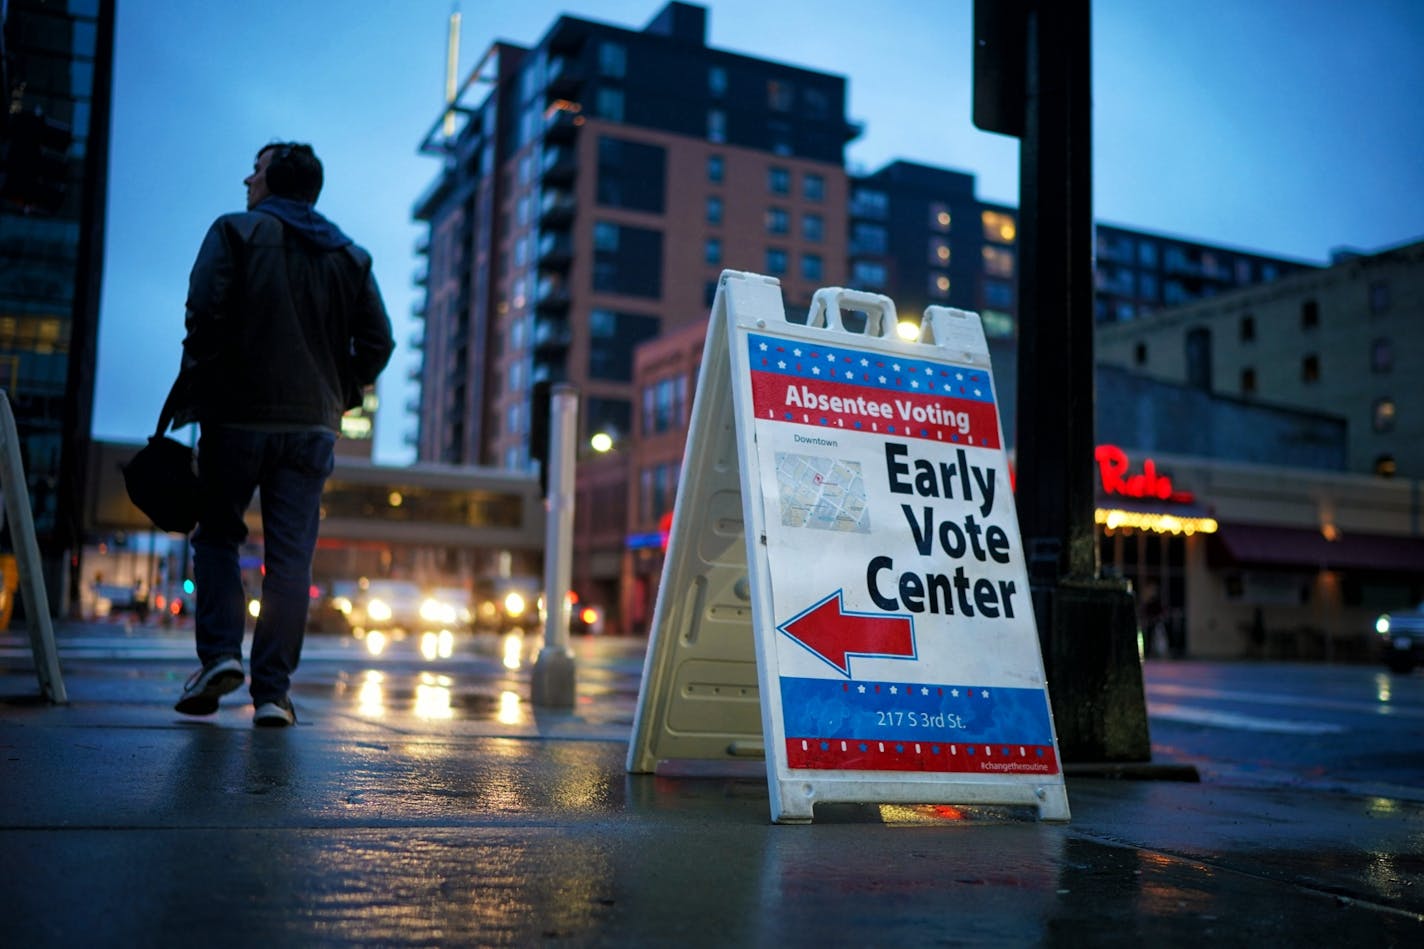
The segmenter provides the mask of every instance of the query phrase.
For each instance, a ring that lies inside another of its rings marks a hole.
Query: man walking
[[[362,388],[373,383],[394,352],[391,325],[371,271],[371,257],[313,208],[323,184],[323,168],[309,144],[277,143],[262,147],[247,179],[247,212],[221,215],[207,232],[190,277],[176,425],[199,422],[198,464],[203,500],[193,541],[196,590],[196,647],[202,667],[188,681],[175,710],[202,716],[216,711],[219,698],[243,685],[242,643],[247,611],[239,563],[239,547],[248,535],[243,516],[256,490],[260,492],[264,558],[260,608],[252,642],[250,691],[257,726],[291,726],[297,719],[287,691],[302,649],[323,486],[333,467],[334,447],[343,411],[360,404]]]

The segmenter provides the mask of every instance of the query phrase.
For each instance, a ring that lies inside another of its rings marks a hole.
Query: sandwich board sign
[[[776,278],[725,270],[714,299],[628,757],[629,772],[653,772],[660,761],[765,756],[773,822],[806,822],[821,802],[1033,805],[1045,820],[1068,820],[1068,809],[985,338],[977,314],[935,306],[925,311],[918,341],[899,340],[893,302],[884,296],[837,288],[818,290],[806,325],[788,321]],[[846,329],[843,310],[865,313],[864,332]]]

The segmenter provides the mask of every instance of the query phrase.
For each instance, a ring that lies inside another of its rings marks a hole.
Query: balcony
[[[573,241],[566,232],[551,232],[544,233],[540,239],[538,249],[538,264],[541,268],[560,271],[567,270],[571,263],[573,252]]]
[[[549,33],[547,39],[547,45],[550,52],[560,56],[567,57],[577,53],[581,48],[587,36],[587,25],[576,20],[561,17]]]
[[[541,181],[545,184],[567,184],[573,182],[577,169],[577,162],[574,150],[566,145],[545,147],[541,168]]]
[[[566,100],[558,100],[546,113],[543,132],[546,143],[567,143],[573,141],[579,128],[584,121],[577,103],[573,103]]]
[[[570,192],[559,189],[549,189],[544,191],[540,209],[539,225],[543,228],[566,228],[572,221],[575,215],[576,201]]]
[[[549,101],[557,99],[576,99],[586,77],[581,64],[575,56],[554,55],[549,58],[546,75],[546,96]]]
[[[412,281],[414,285],[423,288],[428,286],[429,280],[429,269],[428,265],[421,265],[415,269],[412,275]]]
[[[567,312],[571,299],[564,279],[548,277],[540,280],[537,286],[535,294],[535,308],[539,313],[561,315]]]
[[[417,237],[414,246],[414,251],[417,256],[425,256],[429,254],[430,248],[430,236],[427,231]]]
[[[532,342],[536,356],[556,356],[566,351],[572,341],[572,334],[566,320],[561,318],[541,318],[536,322]]]
[[[425,347],[425,334],[422,332],[411,333],[411,335],[408,340],[408,347],[412,350],[418,352],[423,352]]]

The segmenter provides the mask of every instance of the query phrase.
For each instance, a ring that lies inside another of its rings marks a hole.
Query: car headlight
[[[368,618],[377,622],[385,622],[390,620],[393,614],[391,608],[381,600],[377,598],[373,598],[368,602],[366,611]]]
[[[422,619],[428,622],[444,625],[451,625],[455,622],[456,612],[454,605],[434,598],[428,598],[422,602],[420,609],[420,615]]]
[[[332,599],[331,603],[335,609],[343,614],[349,614],[352,609],[352,604],[349,598],[342,596],[337,596]]]
[[[511,617],[520,617],[524,612],[527,605],[524,597],[517,592],[511,592],[504,598],[504,607],[507,614]]]
[[[1378,634],[1383,636],[1389,634],[1390,626],[1390,618],[1389,614],[1381,614],[1376,621],[1375,628]]]

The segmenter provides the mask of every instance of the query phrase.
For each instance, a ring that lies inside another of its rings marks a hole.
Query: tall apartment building
[[[482,100],[457,104],[458,127],[438,126],[423,148],[445,159],[442,173],[414,208],[417,219],[427,222],[422,374],[417,458],[421,461],[526,467],[531,388],[542,380],[573,383],[581,391],[580,444],[599,430],[626,437],[633,425],[633,351],[638,344],[706,316],[718,275],[725,267],[775,274],[782,279],[788,306],[804,311],[815,288],[845,282],[847,188],[842,151],[857,130],[845,119],[845,78],[707,47],[706,9],[672,1],[641,31],[561,16],[532,49],[497,42],[465,83]]]
[[[0,87],[5,97],[0,113],[0,261],[0,380],[14,411],[51,606],[58,611],[68,597],[69,566],[82,549],[82,517],[87,494],[105,219],[115,7],[112,0],[63,3],[11,0],[0,7]]]
[[[990,341],[1013,339],[1017,318],[1017,209],[976,199],[974,175],[897,160],[872,173],[853,177],[850,186],[850,273],[852,286],[889,294],[903,316],[916,317],[930,304],[978,311]],[[1095,323],[1130,322],[1167,307],[1314,268],[1309,264],[1100,223],[1096,225]]]
[[[1150,320],[1099,326],[1096,336],[1097,359],[1150,376],[1232,396],[1342,415],[1348,424],[1347,467],[1351,472],[1424,478],[1424,389],[1418,382],[1424,372],[1424,245],[1422,241],[1370,255],[1348,257],[1327,268],[1297,273],[1270,284],[1235,290],[1158,313]]]

